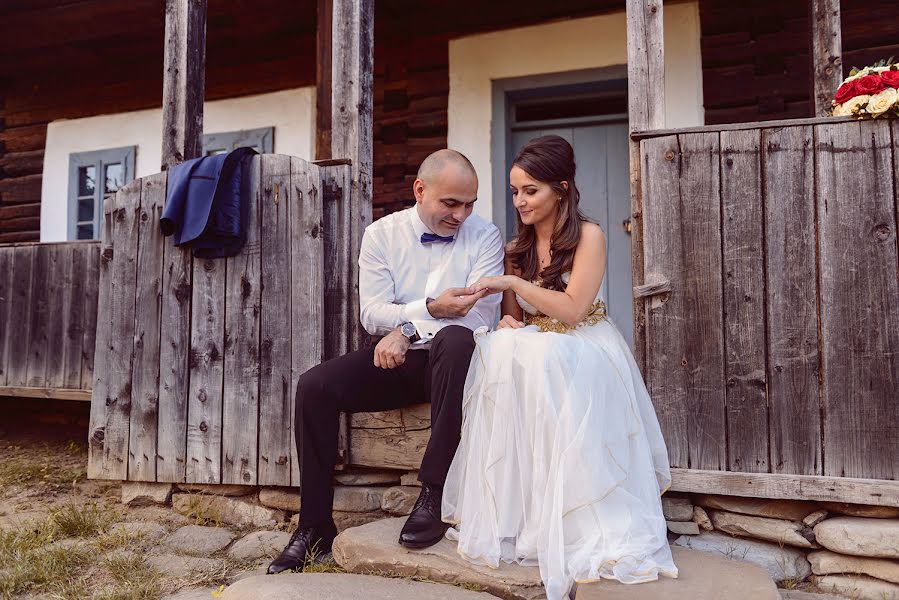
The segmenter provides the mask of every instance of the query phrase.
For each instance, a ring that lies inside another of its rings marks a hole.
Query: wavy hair
[[[513,166],[519,167],[532,178],[548,185],[562,198],[550,242],[550,264],[540,271],[536,245],[537,236],[533,225],[525,225],[516,210],[517,235],[509,244],[507,255],[524,280],[531,281],[539,278],[545,288],[562,291],[567,287],[561,276],[571,270],[575,252],[580,239],[582,221],[588,220],[579,209],[580,194],[575,184],[576,167],[573,148],[565,139],[556,135],[548,135],[530,140],[521,150],[513,161]],[[567,191],[561,184],[564,180],[568,183]]]

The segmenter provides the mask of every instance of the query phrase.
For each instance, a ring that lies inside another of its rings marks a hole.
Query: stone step
[[[495,596],[509,600],[540,600],[546,597],[537,568],[503,563],[496,569],[471,564],[457,553],[455,542],[445,539],[425,550],[411,550],[398,545],[397,540],[405,518],[382,520],[346,530],[335,540],[333,554],[335,559],[343,568],[355,573],[390,572],[401,575],[416,576],[439,582],[474,585]],[[720,600],[780,600],[777,590],[766,570],[754,565],[684,548],[673,548],[674,559],[680,571],[678,579],[663,578],[658,581],[635,585],[624,585],[614,580],[580,584],[575,600]]]
[[[453,586],[395,578],[387,578],[368,575],[332,573],[293,573],[287,574],[257,576],[243,579],[228,587],[220,596],[220,600],[345,600],[349,599],[384,600],[496,600],[495,596]]]

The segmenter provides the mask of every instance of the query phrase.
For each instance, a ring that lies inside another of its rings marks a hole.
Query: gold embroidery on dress
[[[579,327],[596,325],[601,321],[607,318],[607,311],[606,306],[602,300],[599,300],[592,305],[590,310],[584,319],[574,326],[569,325],[557,319],[549,317],[542,313],[532,314],[526,313],[524,320],[527,325],[537,325],[541,332],[545,332],[566,333]],[[535,286],[542,287],[542,281],[538,279],[532,282]]]

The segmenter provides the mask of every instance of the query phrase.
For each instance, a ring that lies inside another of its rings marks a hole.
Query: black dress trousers
[[[301,494],[300,527],[320,527],[330,523],[333,501],[332,477],[336,461],[339,412],[370,412],[394,409],[431,401],[431,436],[420,468],[419,479],[425,483],[442,487],[460,439],[462,419],[462,397],[464,384],[474,347],[473,332],[465,327],[453,325],[441,329],[433,340],[429,351],[410,349],[403,364],[395,369],[384,369],[374,366],[374,347],[367,348],[324,362],[300,376],[296,392],[295,429],[297,449],[301,465]]]

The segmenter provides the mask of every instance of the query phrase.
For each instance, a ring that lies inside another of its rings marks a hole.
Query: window
[[[68,198],[68,240],[84,240],[99,239],[102,225],[103,211],[103,198],[108,194],[113,193],[134,179],[135,146],[70,154]]]
[[[209,134],[203,135],[203,154],[207,156],[226,153],[240,147],[252,147],[261,153],[271,153],[273,149],[273,127]]]

